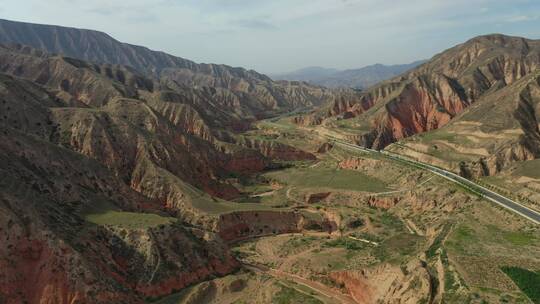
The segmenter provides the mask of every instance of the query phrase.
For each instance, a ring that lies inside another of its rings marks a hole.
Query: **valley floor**
[[[327,145],[313,132],[293,127],[287,118],[260,122],[257,129],[246,134],[291,145],[317,154],[317,161],[287,162],[283,168],[265,172],[248,180],[237,181],[244,194],[235,203],[257,205],[269,210],[293,210],[314,221],[303,226],[301,230],[288,233],[277,232],[232,242],[233,251],[244,267],[235,274],[196,285],[179,293],[162,299],[156,303],[468,303],[539,303],[538,292],[521,278],[527,276],[537,280],[540,276],[540,231],[538,226],[505,210],[442,178],[425,171],[386,159]]]

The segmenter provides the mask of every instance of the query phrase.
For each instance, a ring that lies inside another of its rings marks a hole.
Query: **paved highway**
[[[331,137],[327,137],[337,144],[353,149],[373,154],[383,155],[384,157],[398,161],[405,162],[415,166],[429,171],[435,174],[460,185],[478,194],[484,198],[501,206],[537,224],[540,224],[540,212],[536,211],[486,188],[456,174],[446,170],[396,154],[391,152],[374,150],[349,143]]]

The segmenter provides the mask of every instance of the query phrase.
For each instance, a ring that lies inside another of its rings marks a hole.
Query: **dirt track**
[[[247,269],[257,272],[267,274],[275,278],[282,279],[286,279],[307,287],[327,297],[334,299],[339,303],[352,304],[358,304],[348,295],[344,294],[321,283],[309,280],[305,278],[301,277],[297,275],[274,269],[261,265],[252,264],[248,263],[243,263],[243,266]]]

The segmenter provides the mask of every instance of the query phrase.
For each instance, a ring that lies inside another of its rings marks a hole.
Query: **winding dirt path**
[[[286,198],[298,204],[304,205],[303,204],[305,203],[301,201],[293,197],[292,198],[291,191],[295,188],[293,187],[289,187],[286,192]]]
[[[353,300],[353,298],[348,295],[344,294],[329,287],[321,283],[306,279],[297,275],[274,269],[261,265],[251,264],[247,263],[243,263],[244,267],[255,272],[264,273],[269,275],[275,278],[282,279],[286,279],[309,288],[327,297],[335,299],[342,303],[349,304],[357,304],[357,302]]]

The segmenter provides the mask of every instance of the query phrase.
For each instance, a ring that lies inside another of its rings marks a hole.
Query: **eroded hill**
[[[410,136],[443,127],[473,104],[492,103],[494,98],[498,98],[498,103],[513,103],[513,100],[504,99],[510,90],[519,95],[520,85],[512,85],[523,78],[530,76],[539,66],[540,43],[538,41],[500,35],[490,35],[475,38],[433,57],[430,61],[403,75],[370,88],[359,98],[341,99],[324,107],[312,114],[297,119],[299,124],[314,125],[323,124],[326,128],[340,130],[346,136],[365,146],[377,148],[383,148],[392,143]],[[518,106],[508,106],[505,113],[511,117]],[[506,87],[506,93],[498,93],[494,93]]]
[[[59,54],[93,63],[119,65],[129,67],[165,86],[173,89],[198,88],[204,89],[207,95],[218,102],[221,109],[237,116],[237,126],[247,127],[239,122],[250,121],[276,113],[290,111],[298,108],[315,106],[332,100],[335,94],[326,89],[297,82],[274,82],[268,77],[251,70],[215,64],[201,64],[143,47],[120,42],[102,32],[54,26],[0,20],[0,43],[8,45],[18,44],[44,50],[52,54]]]

